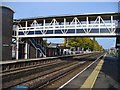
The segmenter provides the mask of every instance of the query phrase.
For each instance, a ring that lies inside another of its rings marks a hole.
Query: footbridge
[[[115,36],[119,36],[120,34],[116,32],[118,24],[118,14],[120,13],[100,13],[96,14],[88,14],[72,15],[60,16],[42,17],[34,18],[16,19],[14,21],[14,32],[13,37],[18,37],[22,38],[31,37],[54,37],[77,36],[100,36],[105,37],[109,36],[110,37]]]
[[[16,52],[16,59],[18,59],[18,57],[19,41],[22,39],[30,39],[30,41],[36,50],[39,50],[45,57],[45,53],[42,51],[44,51],[40,45],[38,46],[36,42],[35,44],[35,40],[31,40],[30,38],[52,38],[73,37],[119,37],[120,35],[118,26],[119,18],[119,12],[114,12],[110,13],[103,13],[87,14],[69,15],[59,16],[41,17],[33,18],[15,19],[14,18],[13,33],[13,37],[16,38],[16,47],[17,45]],[[27,41],[25,44],[25,55],[27,52]],[[25,56],[26,58],[27,60],[27,56]]]

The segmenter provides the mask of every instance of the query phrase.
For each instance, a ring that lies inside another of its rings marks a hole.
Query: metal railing
[[[33,46],[36,50],[40,51],[40,53],[44,56],[42,57],[46,57],[45,52],[43,49],[43,47],[38,44],[33,40],[35,39],[29,39],[29,40]]]

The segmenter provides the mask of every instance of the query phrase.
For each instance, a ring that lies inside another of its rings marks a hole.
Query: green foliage
[[[71,47],[77,47],[81,46],[82,47],[83,40],[80,38],[70,38],[68,41],[68,45]]]
[[[69,38],[68,43],[69,46],[72,47],[80,47],[85,49],[83,50],[87,50],[88,49],[92,51],[103,51],[105,50],[101,47],[103,46],[100,46],[96,40],[92,40],[89,38],[80,38],[76,37],[78,38]]]

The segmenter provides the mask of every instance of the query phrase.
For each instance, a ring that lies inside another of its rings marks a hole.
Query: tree
[[[70,38],[68,41],[68,45],[71,47],[78,47],[82,46],[83,40],[80,38]]]
[[[72,47],[80,47],[85,49],[83,50],[87,50],[88,49],[92,51],[103,51],[103,47],[99,45],[97,41],[95,40],[91,40],[91,39],[87,37],[83,38],[77,38],[79,37],[75,38],[69,38],[68,43],[69,46]]]

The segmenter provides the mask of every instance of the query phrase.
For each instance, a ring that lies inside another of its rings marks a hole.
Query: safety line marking
[[[90,75],[86,80],[82,86],[81,86],[80,90],[83,88],[87,88],[92,89],[94,85],[100,71],[104,62],[104,60],[101,60],[93,71]]]

